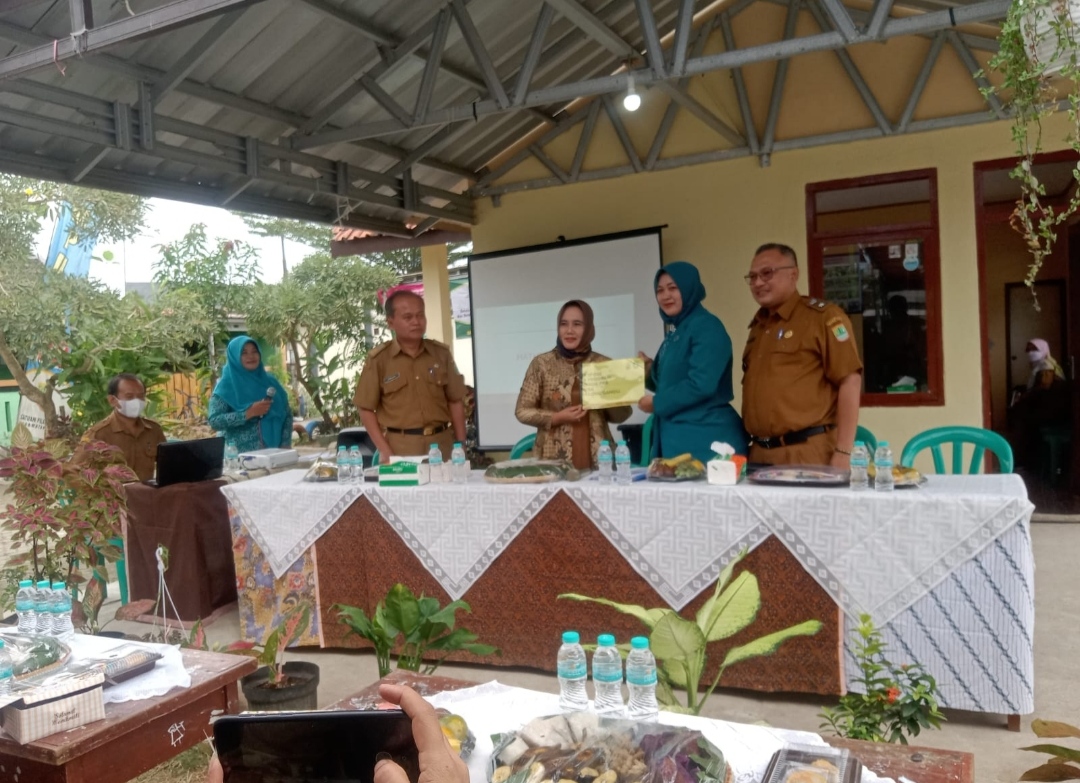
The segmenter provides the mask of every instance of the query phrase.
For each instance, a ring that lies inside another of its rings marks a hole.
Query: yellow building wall
[[[755,248],[765,241],[780,241],[795,247],[804,266],[799,288],[806,293],[806,184],[815,182],[926,168],[936,168],[938,180],[944,358],[945,406],[864,409],[859,422],[899,448],[914,434],[928,427],[955,424],[982,426],[981,357],[973,163],[1013,155],[1009,124],[1000,122],[926,133],[777,153],[768,168],[761,168],[755,157],[504,195],[498,208],[489,198],[477,201],[478,223],[473,229],[474,251],[480,253],[555,241],[559,235],[576,238],[665,224],[662,249],[666,261],[685,259],[699,266],[708,294],[705,305],[722,319],[732,337],[737,357],[745,342],[745,329],[757,309],[743,280]],[[739,359],[735,363],[736,406],[741,405]],[[1052,122],[1044,137],[1047,141],[1063,136]],[[503,181],[521,180],[525,164]],[[658,345],[642,345],[640,349],[653,355]]]

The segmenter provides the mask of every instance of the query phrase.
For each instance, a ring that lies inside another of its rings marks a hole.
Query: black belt
[[[428,436],[438,434],[448,429],[449,425],[445,423],[426,427],[418,428],[404,429],[389,427],[385,428],[387,432],[397,434],[419,436]]]
[[[804,443],[812,436],[826,432],[834,428],[833,424],[827,424],[810,427],[787,433],[783,435],[767,438],[761,438],[751,435],[751,442],[767,449],[779,448]]]

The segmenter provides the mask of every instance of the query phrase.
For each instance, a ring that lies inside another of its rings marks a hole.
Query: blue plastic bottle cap
[[[602,634],[597,637],[598,645],[603,646],[615,646],[615,639],[614,635],[608,634]]]
[[[42,580],[37,582],[37,588],[49,588],[51,585],[49,580]]]
[[[575,631],[565,631],[562,636],[562,640],[564,644],[575,644],[579,643],[580,639],[579,633]]]
[[[0,639],[0,648],[1,650],[4,646],[4,643],[2,639]]]
[[[66,589],[66,584],[62,582],[52,582],[52,589],[57,590]]]
[[[608,440],[602,440],[601,443],[602,447],[604,445],[610,445]]]
[[[855,441],[854,446],[857,447],[864,447],[865,443],[862,441]]]
[[[430,447],[431,449],[435,449],[440,447],[439,446],[438,443],[432,443]]]
[[[649,641],[647,637],[639,636],[632,638],[631,643],[633,649],[649,649]]]
[[[626,445],[626,444],[625,440],[618,440],[617,443],[618,446],[622,446]]]
[[[878,442],[878,446],[881,447],[887,447],[889,446],[889,442],[883,440]]]
[[[462,447],[462,444],[459,442],[454,442],[453,446],[454,448],[458,448]]]
[[[29,587],[33,587],[33,581],[29,579],[24,579],[19,582],[19,588]]]

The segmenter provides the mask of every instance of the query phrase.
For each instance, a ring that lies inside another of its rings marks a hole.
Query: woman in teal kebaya
[[[639,402],[640,409],[654,414],[651,456],[668,458],[687,453],[704,462],[712,456],[711,444],[716,441],[728,443],[740,454],[746,455],[748,439],[739,416],[730,404],[733,398],[732,373],[732,342],[721,321],[701,304],[706,295],[698,270],[690,263],[677,261],[666,265],[657,272],[654,282],[661,318],[667,327],[667,335],[647,371],[646,387],[655,394],[647,394]]]

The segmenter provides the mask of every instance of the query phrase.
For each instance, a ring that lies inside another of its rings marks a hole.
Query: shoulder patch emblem
[[[845,326],[841,323],[834,326],[831,329],[833,335],[837,341],[843,342],[849,339],[850,335]]]
[[[826,325],[829,329],[837,325],[843,325],[843,318],[838,316],[833,316],[826,321]]]

